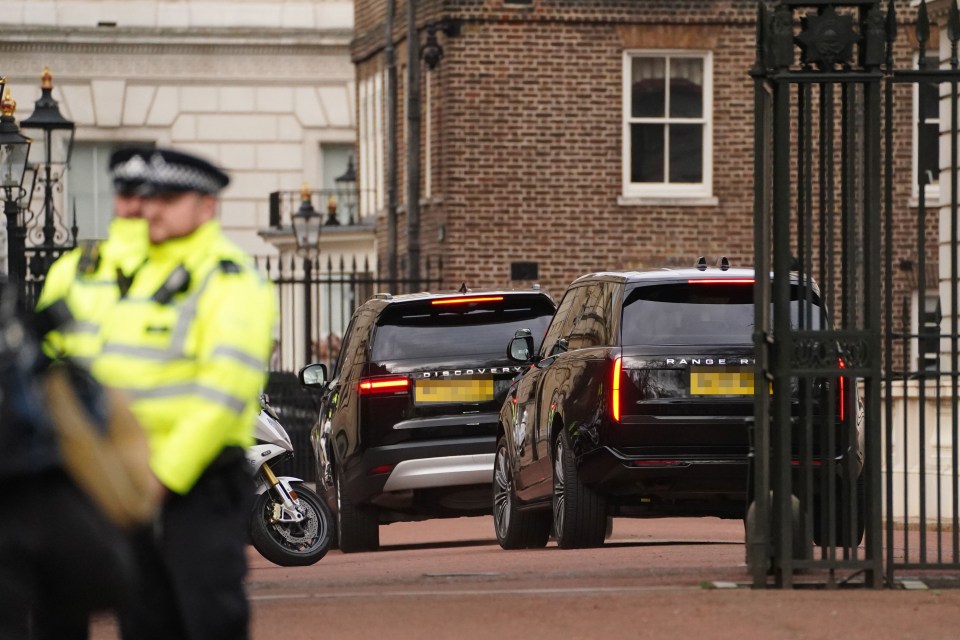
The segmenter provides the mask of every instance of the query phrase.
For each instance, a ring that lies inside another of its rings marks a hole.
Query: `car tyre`
[[[838,482],[836,489],[834,522],[835,526],[835,544],[839,547],[849,546],[849,522],[844,523],[844,504],[842,483]],[[865,532],[865,475],[866,471],[864,468],[856,482],[855,505],[857,525],[854,542],[858,545],[862,543]],[[822,546],[829,544],[829,531],[827,531],[827,524],[822,522],[821,503],[820,496],[815,496],[813,507],[813,541],[815,545]]]
[[[344,553],[375,551],[379,549],[379,520],[376,508],[369,506],[356,504],[342,492],[341,474],[339,470],[334,477],[338,511],[337,516],[337,540],[340,550]]]
[[[526,511],[518,509],[506,439],[503,435],[498,441],[494,465],[493,498],[493,511],[495,530],[498,542],[503,549],[543,548],[547,543],[550,531],[550,513],[544,510]]]
[[[584,484],[577,469],[575,457],[569,442],[567,433],[563,431],[556,440],[554,460],[553,503],[553,528],[558,545],[562,548],[589,548],[603,546],[607,529],[607,502],[605,497]]]

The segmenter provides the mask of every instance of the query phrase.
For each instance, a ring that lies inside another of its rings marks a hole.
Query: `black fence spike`
[[[955,2],[950,2],[950,7],[948,21],[948,38],[951,43],[951,62],[953,70],[957,68],[957,47],[960,40],[960,10]]]
[[[893,50],[895,41],[897,37],[897,22],[895,4],[895,0],[889,0],[886,18],[887,58],[887,65],[892,68],[893,62]]]
[[[768,19],[766,6],[763,0],[758,0],[757,5],[755,52],[755,61],[751,73],[761,76],[766,67],[765,62],[765,57],[766,27]]]
[[[916,36],[919,44],[920,52],[920,58],[922,61],[926,42],[930,39],[930,26],[929,17],[925,0],[921,0],[917,13]]]

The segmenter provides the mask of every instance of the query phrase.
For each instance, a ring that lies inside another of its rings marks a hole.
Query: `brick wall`
[[[435,71],[423,73],[432,95],[431,165],[433,198],[421,206],[422,256],[443,256],[446,282],[455,287],[462,281],[475,288],[529,285],[509,280],[511,261],[537,261],[542,286],[557,296],[574,277],[595,270],[691,265],[698,255],[728,256],[734,264],[753,264],[753,83],[747,72],[755,59],[755,2],[663,2],[536,0],[528,7],[511,6],[502,0],[440,0],[420,4],[419,25],[445,14],[465,20],[459,38],[439,38],[446,54]],[[705,48],[713,51],[714,115],[713,193],[718,204],[709,206],[620,205],[622,156],[622,54],[630,48]],[[910,207],[911,112],[908,88],[898,88],[898,110],[895,116],[895,175],[895,229],[899,237],[893,260],[916,259],[916,209]],[[371,60],[383,43],[383,0],[357,0],[354,61]],[[404,124],[402,102],[398,113],[400,202],[404,202]],[[405,3],[397,2],[398,61],[405,62]],[[914,43],[902,36],[897,45],[898,66],[911,65]],[[896,297],[913,287],[909,273],[897,271]],[[382,265],[386,264],[385,218],[380,218],[377,231]],[[406,223],[402,210],[398,218],[399,254],[404,262]],[[936,215],[926,220],[927,238],[936,239]],[[899,19],[909,20],[906,0]],[[934,244],[929,244],[928,258],[935,262]]]

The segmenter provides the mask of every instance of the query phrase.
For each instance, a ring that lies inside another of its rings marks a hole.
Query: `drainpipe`
[[[416,26],[416,0],[407,0],[408,58],[407,125],[407,247],[409,267],[408,276],[411,283],[411,291],[416,287],[422,287],[420,280],[420,213],[419,208],[421,168],[421,110],[420,59],[419,36]]]
[[[396,58],[393,35],[395,0],[387,0],[386,9],[385,44],[384,52],[387,72],[386,87],[387,155],[386,159],[387,235],[388,276],[395,293],[399,293],[397,211],[398,206],[397,189],[397,124],[396,120],[397,104],[397,81]]]

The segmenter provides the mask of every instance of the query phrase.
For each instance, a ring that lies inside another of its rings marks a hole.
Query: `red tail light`
[[[620,422],[621,416],[620,389],[622,366],[622,358],[618,356],[614,362],[611,390],[612,388],[612,412],[613,418],[616,422]]]
[[[397,377],[395,378],[361,378],[359,385],[359,391],[360,395],[367,395],[404,392],[409,388],[409,379]]]
[[[503,296],[487,296],[483,297],[467,297],[444,299],[438,299],[431,302],[432,305],[450,305],[474,303],[485,302],[496,302],[503,301]]]
[[[371,469],[366,473],[369,475],[380,475],[388,473],[392,471],[395,465],[391,464],[386,464],[377,466]]]
[[[846,403],[845,384],[845,378],[842,376],[838,376],[838,394],[839,409],[838,411],[839,419],[842,423],[845,419],[845,407]],[[842,359],[838,359],[838,367],[841,369],[845,369],[845,365]]]

